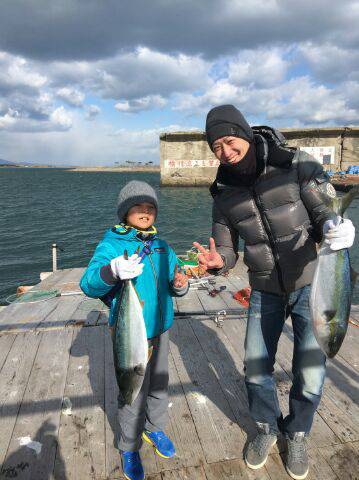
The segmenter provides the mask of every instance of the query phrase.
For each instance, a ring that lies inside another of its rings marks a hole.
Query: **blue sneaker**
[[[127,451],[121,451],[122,459],[122,466],[124,475],[126,479],[131,480],[144,480],[144,472],[139,453],[138,451],[133,452]]]
[[[145,430],[142,435],[144,440],[151,444],[151,445],[155,447],[155,451],[160,457],[167,458],[172,458],[175,454],[175,448],[171,440],[166,436],[164,432],[160,431],[156,432],[152,432]]]

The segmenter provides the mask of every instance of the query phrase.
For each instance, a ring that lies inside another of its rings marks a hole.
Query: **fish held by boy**
[[[141,389],[145,375],[147,363],[150,355],[147,338],[145,323],[143,315],[143,306],[140,300],[137,292],[131,280],[125,280],[122,287],[114,314],[115,321],[114,326],[113,350],[116,378],[119,389],[125,403],[131,405],[137,397]]]
[[[322,351],[330,358],[334,357],[340,349],[348,327],[352,295],[357,274],[351,268],[348,248],[333,251],[324,236],[318,254],[318,260],[311,287],[310,308],[314,334]],[[353,199],[359,195],[359,188],[353,188],[343,197],[330,198],[331,207],[336,214],[341,217]]]

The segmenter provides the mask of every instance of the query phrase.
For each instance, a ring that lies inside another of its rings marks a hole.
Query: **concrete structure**
[[[198,186],[209,185],[214,179],[219,162],[209,148],[206,141],[205,132],[186,132],[164,133],[160,135],[160,155],[161,185]],[[359,165],[359,127],[334,127],[330,128],[283,129],[281,131],[287,139],[288,145],[304,149],[319,159],[327,170],[338,171],[346,170],[349,165]]]

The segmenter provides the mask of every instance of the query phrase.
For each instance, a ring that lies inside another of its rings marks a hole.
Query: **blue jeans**
[[[311,428],[315,411],[320,401],[325,375],[325,367],[326,357],[322,352],[314,336],[310,317],[309,302],[310,286],[306,286],[287,295],[278,295],[256,290],[252,290],[250,301],[245,342],[245,379],[251,415],[256,423],[269,425],[270,432],[276,434],[280,431],[285,434],[296,432],[304,432],[308,434]],[[286,319],[290,313],[292,319],[294,338],[294,348],[292,364],[293,381],[289,396],[289,415],[283,419],[279,406],[273,373],[278,342]]]

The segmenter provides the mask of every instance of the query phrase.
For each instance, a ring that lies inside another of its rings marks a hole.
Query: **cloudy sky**
[[[243,112],[251,124],[269,124],[276,127],[351,125],[359,125],[359,1],[308,0],[184,0],[44,0],[0,0],[0,159],[50,164],[109,165],[126,160],[158,163],[159,151],[158,137],[161,132],[204,128],[206,112],[213,106],[232,102]]]

